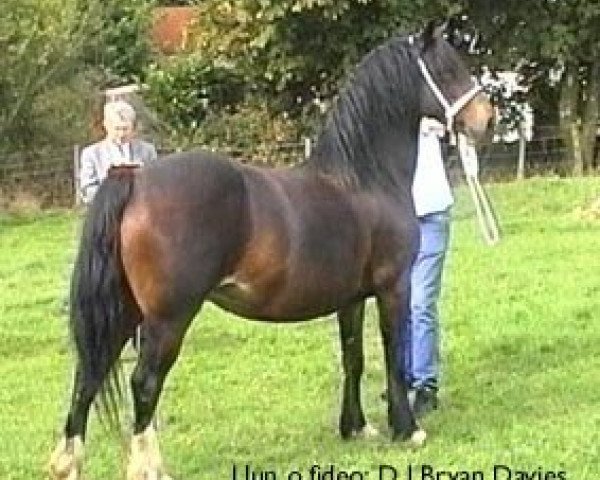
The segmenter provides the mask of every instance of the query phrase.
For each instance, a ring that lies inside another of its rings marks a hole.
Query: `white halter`
[[[434,82],[424,61],[419,57],[417,61],[422,74],[428,85],[436,98],[444,109],[448,131],[452,130],[454,118],[466,104],[482,90],[482,87],[478,84],[476,84],[452,104],[447,101],[444,95],[439,88]],[[411,45],[414,43],[414,39],[411,35],[408,40]]]

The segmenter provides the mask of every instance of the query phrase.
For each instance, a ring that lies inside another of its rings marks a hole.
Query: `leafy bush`
[[[233,112],[244,97],[244,85],[242,79],[225,66],[216,66],[209,61],[198,56],[182,56],[166,59],[163,65],[152,65],[146,73],[147,90],[145,96],[148,107],[156,112],[169,137],[193,137],[200,124],[208,117],[220,111]]]
[[[84,58],[87,65],[100,71],[104,78],[104,86],[117,86],[126,83],[133,83],[143,80],[145,70],[152,57],[152,52],[149,33],[152,19],[152,8],[155,0],[109,0],[100,3],[101,7],[98,13],[98,23],[94,43],[89,45]]]
[[[225,152],[244,161],[256,164],[278,165],[295,163],[302,159],[302,149],[299,143],[298,127],[296,123],[282,115],[274,115],[264,100],[251,96],[242,103],[236,106],[235,110],[224,110],[211,112],[205,117],[203,122],[184,141],[190,145],[201,145]]]
[[[71,141],[79,132],[81,141],[86,138],[83,129],[89,113],[83,104],[92,100],[90,92],[96,92],[113,83],[121,83],[140,78],[151,55],[147,33],[153,0],[91,0],[85,3],[78,0],[3,0],[0,4],[0,50],[4,51],[0,58],[0,103],[7,108],[0,109],[0,151],[29,150],[41,147],[40,143],[50,142],[62,145]]]
[[[177,70],[178,76],[169,71],[155,69],[147,76],[149,89],[145,92],[147,105],[158,114],[164,135],[160,142],[165,150],[181,150],[201,146],[221,151],[250,162],[271,165],[296,162],[301,154],[297,145],[298,141],[297,125],[285,116],[273,114],[267,106],[265,100],[252,95],[242,99],[244,89],[242,83],[230,76],[226,76],[228,82],[210,83],[203,81],[209,78],[216,81],[224,71],[216,75],[205,70],[193,68],[189,70]]]

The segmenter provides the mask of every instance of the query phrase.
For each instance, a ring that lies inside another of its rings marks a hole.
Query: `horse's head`
[[[419,52],[418,62],[424,81],[421,107],[425,116],[435,117],[453,127],[457,130],[476,140],[481,139],[490,131],[494,121],[494,109],[486,94],[482,92],[478,83],[474,81],[468,69],[458,53],[442,36],[443,27],[437,27],[431,22],[416,42]]]

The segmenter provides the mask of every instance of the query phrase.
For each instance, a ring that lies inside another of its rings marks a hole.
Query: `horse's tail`
[[[121,260],[120,227],[125,207],[130,199],[133,188],[133,169],[121,167],[110,171],[108,176],[98,190],[88,212],[82,232],[80,245],[71,281],[70,310],[70,331],[75,344],[79,367],[79,380],[84,387],[100,393],[96,406],[102,419],[108,420],[109,425],[118,426],[119,418],[116,398],[122,396],[118,373],[114,368],[115,360],[119,354],[131,321],[126,312],[131,313],[132,302],[127,301],[129,289]]]

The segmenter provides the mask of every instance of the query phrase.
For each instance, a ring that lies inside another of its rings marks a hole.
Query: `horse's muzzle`
[[[484,92],[479,92],[457,115],[455,121],[455,126],[457,130],[463,133],[471,139],[479,143],[485,142],[490,140],[495,124],[495,109]]]

